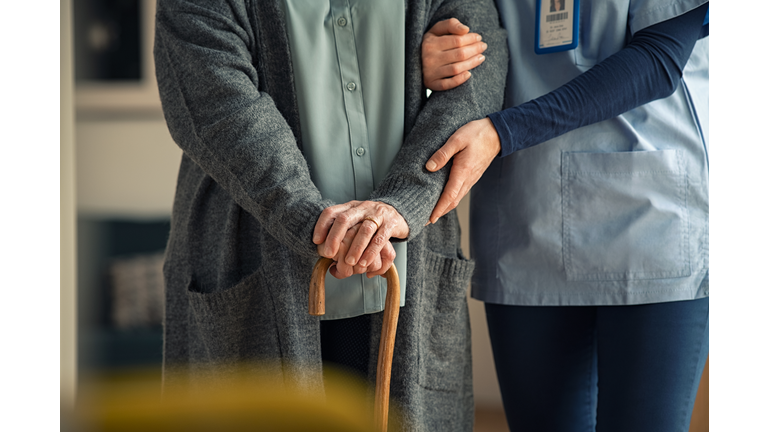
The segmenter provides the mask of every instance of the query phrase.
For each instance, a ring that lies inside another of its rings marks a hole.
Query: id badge
[[[537,0],[535,47],[536,54],[544,54],[570,50],[576,48],[578,44],[579,24],[579,0]]]

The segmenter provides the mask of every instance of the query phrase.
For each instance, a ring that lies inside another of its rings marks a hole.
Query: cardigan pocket
[[[258,361],[262,362],[279,357],[279,346],[275,321],[275,309],[268,282],[261,268],[239,282],[234,287],[212,293],[201,293],[196,287],[194,279],[188,283],[187,296],[192,315],[190,319],[191,326],[195,328],[204,346],[204,352],[197,354],[198,360],[208,363],[233,363],[249,361]]]
[[[460,389],[465,378],[466,368],[470,367],[470,336],[469,318],[466,294],[474,267],[474,262],[462,256],[455,258],[442,256],[426,249],[425,254],[425,279],[421,294],[423,315],[418,346],[419,356],[418,384],[428,389],[454,392]]]
[[[684,277],[691,274],[688,240],[687,179],[684,161],[677,150],[646,151],[606,153],[562,153],[563,260],[567,278],[571,281],[601,281],[650,279]]]

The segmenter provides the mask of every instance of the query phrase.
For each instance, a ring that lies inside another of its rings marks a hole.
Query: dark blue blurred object
[[[81,216],[78,220],[78,363],[81,372],[101,371],[119,368],[140,367],[155,365],[159,368],[162,360],[162,331],[160,319],[150,325],[134,326],[130,328],[119,328],[113,314],[113,280],[110,276],[110,269],[116,261],[145,256],[156,256],[164,251],[170,230],[170,220],[166,218],[153,220],[135,220],[113,219]]]
[[[142,43],[141,0],[73,0],[75,56],[75,81],[141,81],[142,62],[141,47]]]

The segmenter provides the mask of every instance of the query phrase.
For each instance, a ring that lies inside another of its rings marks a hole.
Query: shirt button
[[[356,154],[359,156],[363,156],[365,152],[365,149],[361,147],[360,147],[356,150]]]
[[[339,19],[338,17],[337,24],[341,27],[342,27],[346,26],[347,22],[346,18],[342,17],[340,17]]]
[[[354,91],[356,88],[356,84],[353,82],[349,82],[346,86],[346,88],[350,91]]]

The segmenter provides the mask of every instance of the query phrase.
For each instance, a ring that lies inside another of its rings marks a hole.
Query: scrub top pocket
[[[564,152],[562,156],[563,256],[567,279],[571,281],[598,281],[671,278],[689,276],[691,272],[688,245],[688,229],[686,191],[687,176],[683,159],[676,150],[607,153],[574,153]]]

